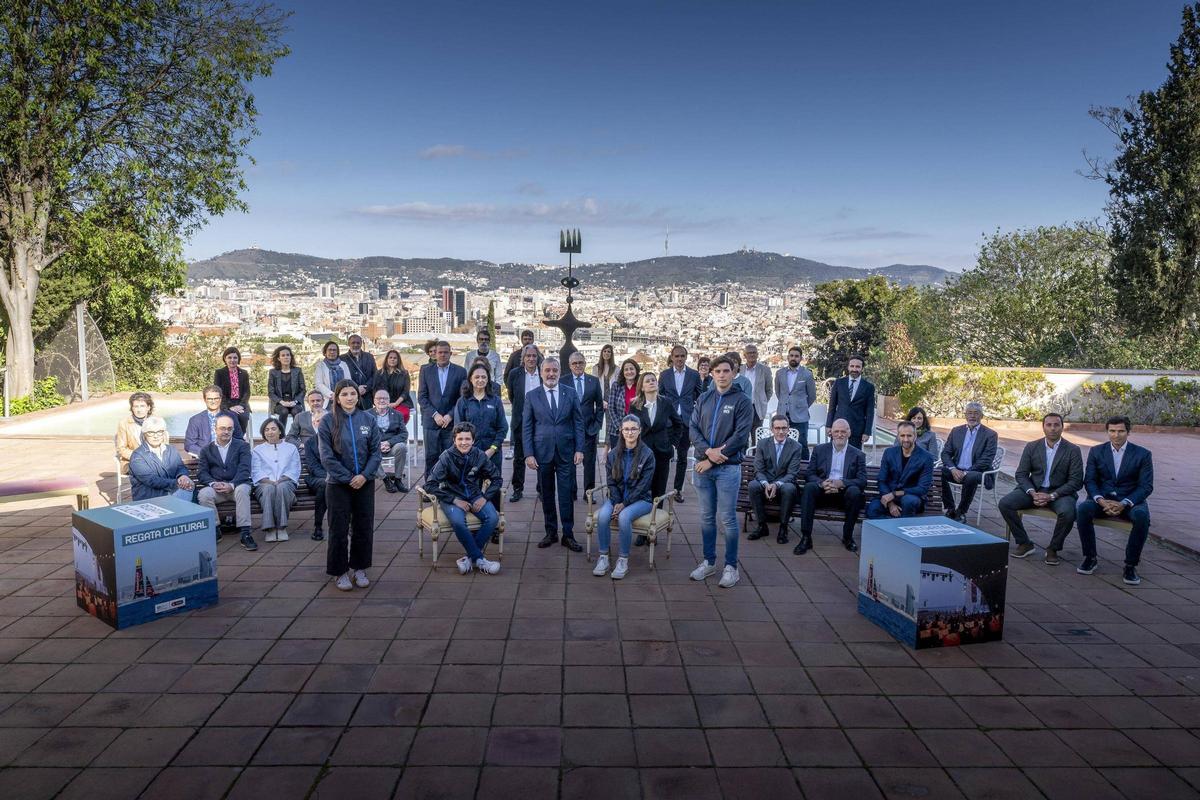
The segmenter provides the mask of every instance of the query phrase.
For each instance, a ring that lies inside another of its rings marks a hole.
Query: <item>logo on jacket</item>
[[[370,430],[370,426],[360,426],[359,433],[363,436],[369,436]]]

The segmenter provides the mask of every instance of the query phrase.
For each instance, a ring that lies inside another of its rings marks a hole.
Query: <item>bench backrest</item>
[[[942,481],[941,468],[934,467],[933,482],[927,495],[923,516],[941,516],[944,512],[941,490]],[[749,499],[748,484],[755,476],[753,458],[747,457],[742,460],[737,510],[741,512],[751,511],[751,506]],[[879,497],[878,480],[879,467],[875,465],[867,465],[867,486],[864,496],[864,505]],[[802,488],[805,482],[804,477],[809,462],[805,461],[797,485]]]

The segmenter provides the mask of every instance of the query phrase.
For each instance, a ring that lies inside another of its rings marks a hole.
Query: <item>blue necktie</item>
[[[556,398],[556,392],[553,388],[549,390],[550,398],[550,404],[552,417],[556,422],[558,418],[558,406]]]

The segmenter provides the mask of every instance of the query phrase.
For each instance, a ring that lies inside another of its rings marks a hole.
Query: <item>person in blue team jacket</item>
[[[615,581],[624,578],[628,571],[628,561],[632,540],[633,522],[652,510],[652,483],[655,472],[655,454],[641,439],[642,421],[636,414],[629,414],[621,419],[618,444],[607,453],[605,474],[608,487],[608,498],[597,514],[597,532],[599,553],[593,575],[600,577],[608,572],[611,541],[611,520],[613,515],[617,515],[619,530],[619,542],[618,557],[611,576]]]

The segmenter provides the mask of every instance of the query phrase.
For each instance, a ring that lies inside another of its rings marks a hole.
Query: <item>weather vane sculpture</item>
[[[581,254],[581,238],[579,230],[560,230],[560,253],[568,253],[568,275],[559,282],[567,291],[567,309],[564,315],[557,319],[543,319],[543,325],[560,329],[564,336],[564,342],[559,355],[564,364],[577,349],[572,341],[573,333],[580,328],[591,328],[591,323],[578,320],[573,313],[572,305],[574,300],[572,291],[580,286],[580,281],[573,276],[573,254]]]

